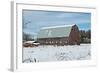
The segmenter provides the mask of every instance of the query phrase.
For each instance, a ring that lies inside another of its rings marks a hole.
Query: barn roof
[[[56,26],[46,27],[41,28],[37,35],[37,38],[48,38],[61,37],[68,37],[71,31],[71,29],[73,25],[64,25],[60,26]]]

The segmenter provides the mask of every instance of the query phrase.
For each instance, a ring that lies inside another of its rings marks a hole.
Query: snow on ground
[[[71,45],[65,46],[52,46],[48,45],[50,46],[44,45],[46,46],[31,47],[25,48],[27,47],[23,48],[23,62],[27,63],[28,62],[41,62],[56,61],[61,61],[76,60],[86,60],[90,59],[91,55],[91,45],[89,44],[82,44],[80,45],[75,45],[69,46]]]

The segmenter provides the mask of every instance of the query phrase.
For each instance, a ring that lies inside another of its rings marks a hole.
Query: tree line
[[[23,33],[23,41],[30,41],[35,40],[30,36],[32,35],[24,32]],[[33,35],[33,37],[34,37],[34,36]]]
[[[88,31],[83,30],[80,30],[80,43],[91,43],[91,30],[86,30]]]

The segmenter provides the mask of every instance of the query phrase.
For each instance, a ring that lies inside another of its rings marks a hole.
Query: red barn
[[[57,26],[45,27],[41,28],[39,32],[38,31],[37,40],[41,45],[80,45],[80,36],[78,27],[75,23],[74,25],[67,25]]]

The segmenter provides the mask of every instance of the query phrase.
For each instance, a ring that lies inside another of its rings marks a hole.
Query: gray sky
[[[23,26],[26,26],[24,27],[23,27],[23,31],[27,33],[33,34],[37,33],[40,29],[42,27],[54,26],[61,25],[66,25],[77,24],[80,30],[86,30],[91,29],[91,14],[89,13],[85,13],[71,12],[63,12],[57,11],[59,12],[53,11],[41,11],[27,10],[23,10]]]

